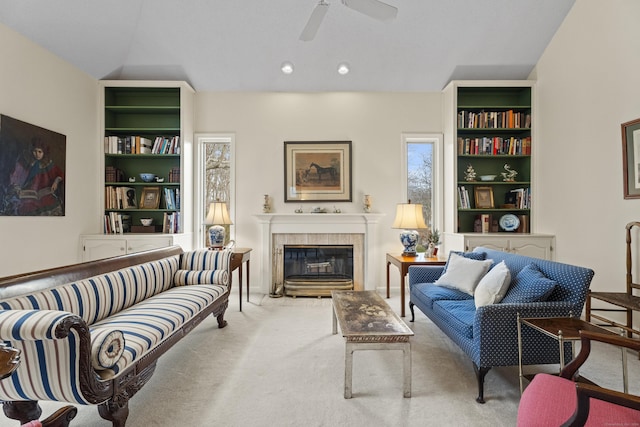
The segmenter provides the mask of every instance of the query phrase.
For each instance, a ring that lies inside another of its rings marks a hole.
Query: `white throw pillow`
[[[474,295],[474,290],[480,280],[487,272],[493,262],[492,260],[486,260],[482,261],[469,259],[451,252],[447,265],[446,272],[433,283],[442,286],[457,289],[470,295]]]
[[[502,261],[492,268],[480,281],[475,289],[474,296],[475,304],[476,308],[487,305],[498,303],[502,300],[509,288],[511,281],[511,275],[509,270],[504,261]]]

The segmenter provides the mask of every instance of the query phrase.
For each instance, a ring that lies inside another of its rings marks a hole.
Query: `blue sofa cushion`
[[[524,303],[546,301],[553,292],[557,285],[557,282],[546,277],[538,268],[535,264],[531,263],[524,267],[516,276],[507,293],[501,302],[506,303]]]
[[[463,336],[470,339],[473,338],[473,328],[476,310],[473,298],[465,300],[444,300],[434,302],[433,308],[434,314],[446,320],[449,325]]]
[[[465,300],[474,298],[470,295],[457,289],[443,287],[429,283],[421,283],[412,286],[411,293],[411,297],[419,299],[422,303],[426,304],[429,308],[432,308],[435,301],[448,300]]]

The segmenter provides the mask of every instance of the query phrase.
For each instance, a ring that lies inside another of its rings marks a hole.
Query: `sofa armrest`
[[[475,361],[480,366],[506,366],[518,364],[518,328],[517,319],[519,314],[521,318],[534,317],[567,317],[571,312],[573,305],[569,302],[548,301],[542,302],[511,304],[501,303],[484,306],[477,309],[474,321],[473,336],[476,354]],[[524,356],[524,364],[543,363],[553,363],[544,360],[558,357],[557,341],[548,347],[542,345],[532,350],[530,345],[525,344],[528,350]],[[523,336],[523,342],[527,342],[529,337],[538,338],[545,342],[552,339],[548,337],[540,337],[540,333],[525,327],[522,328]]]
[[[27,341],[59,339],[66,338],[72,326],[77,325],[82,325],[86,330],[86,324],[80,317],[68,312],[53,310],[0,310],[0,340],[10,341],[14,340]]]
[[[444,270],[444,266],[409,266],[408,273],[410,286],[414,285],[418,283],[432,283],[439,278],[442,274]]]

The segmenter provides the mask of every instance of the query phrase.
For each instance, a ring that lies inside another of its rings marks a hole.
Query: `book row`
[[[531,137],[518,138],[514,137],[496,137],[488,137],[468,138],[458,137],[457,142],[459,155],[531,155]]]
[[[529,233],[529,215],[518,215],[518,226],[515,230],[511,229],[505,229],[500,226],[500,222],[498,216],[489,214],[482,214],[474,216],[473,231],[477,233],[493,233],[505,231],[512,231],[518,233]]]
[[[170,210],[180,210],[180,188],[170,188],[166,187],[162,188],[162,201],[160,198],[160,187],[143,187],[138,201],[136,189],[132,187],[105,186],[105,210],[146,209],[155,209],[162,208]]]
[[[127,178],[122,170],[117,168],[113,166],[105,166],[105,182],[128,182]],[[171,167],[168,174],[168,183],[180,183],[180,167]],[[135,176],[131,178],[136,178]]]
[[[513,109],[504,111],[474,111],[462,110],[458,112],[457,127],[463,129],[467,128],[478,129],[492,128],[497,129],[504,128],[527,129],[531,128],[531,114],[527,112],[514,111]]]
[[[180,154],[180,145],[179,136],[168,137],[158,136],[153,140],[140,136],[104,136],[104,145],[105,153],[110,154]]]
[[[147,233],[151,232],[174,233],[180,233],[180,213],[176,212],[170,213],[165,213],[163,217],[162,226],[157,226],[153,225],[147,226],[136,226],[132,225],[132,220],[130,215],[114,212],[110,212],[104,215],[103,230],[105,234],[120,234],[134,232],[142,232]]]
[[[464,186],[458,186],[458,209],[494,209],[493,191],[491,187],[488,188],[484,187],[482,188],[474,187],[474,198],[471,200],[468,189]],[[507,191],[504,196],[504,203],[496,207],[504,209],[531,209],[531,196],[530,187],[514,189]],[[478,205],[481,198],[481,206]]]

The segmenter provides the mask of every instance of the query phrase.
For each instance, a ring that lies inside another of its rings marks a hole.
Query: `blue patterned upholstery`
[[[473,252],[486,253],[486,259],[492,259],[495,265],[504,260],[511,273],[512,285],[519,272],[531,263],[549,280],[557,283],[550,296],[544,302],[510,303],[504,300],[500,303],[487,305],[476,309],[472,297],[465,299],[453,293],[449,301],[443,299],[451,290],[444,291],[434,284],[438,272],[442,273],[443,267],[421,266],[409,266],[410,305],[413,314],[413,306],[417,307],[428,317],[471,358],[476,368],[487,370],[494,366],[509,366],[518,364],[517,316],[526,317],[540,317],[579,316],[583,309],[588,289],[594,274],[593,270],[586,268],[478,247]],[[558,341],[523,326],[523,365],[559,363]],[[567,343],[565,349],[565,360],[571,359],[571,345]],[[479,401],[482,397],[482,383],[479,375],[480,396]],[[469,321],[473,325],[469,334]]]
[[[109,380],[131,370],[131,366],[147,355],[176,332],[185,333],[180,329],[228,291],[230,251],[205,251],[198,250],[147,262],[104,274],[10,298],[0,300],[0,339],[20,350],[22,363],[11,377],[0,382],[0,400],[12,401],[29,400],[51,400],[85,404],[96,403],[87,398],[81,385],[80,358],[80,335],[72,328],[67,336],[56,338],[56,330],[65,322],[87,324],[91,339],[91,365],[100,379]]]

